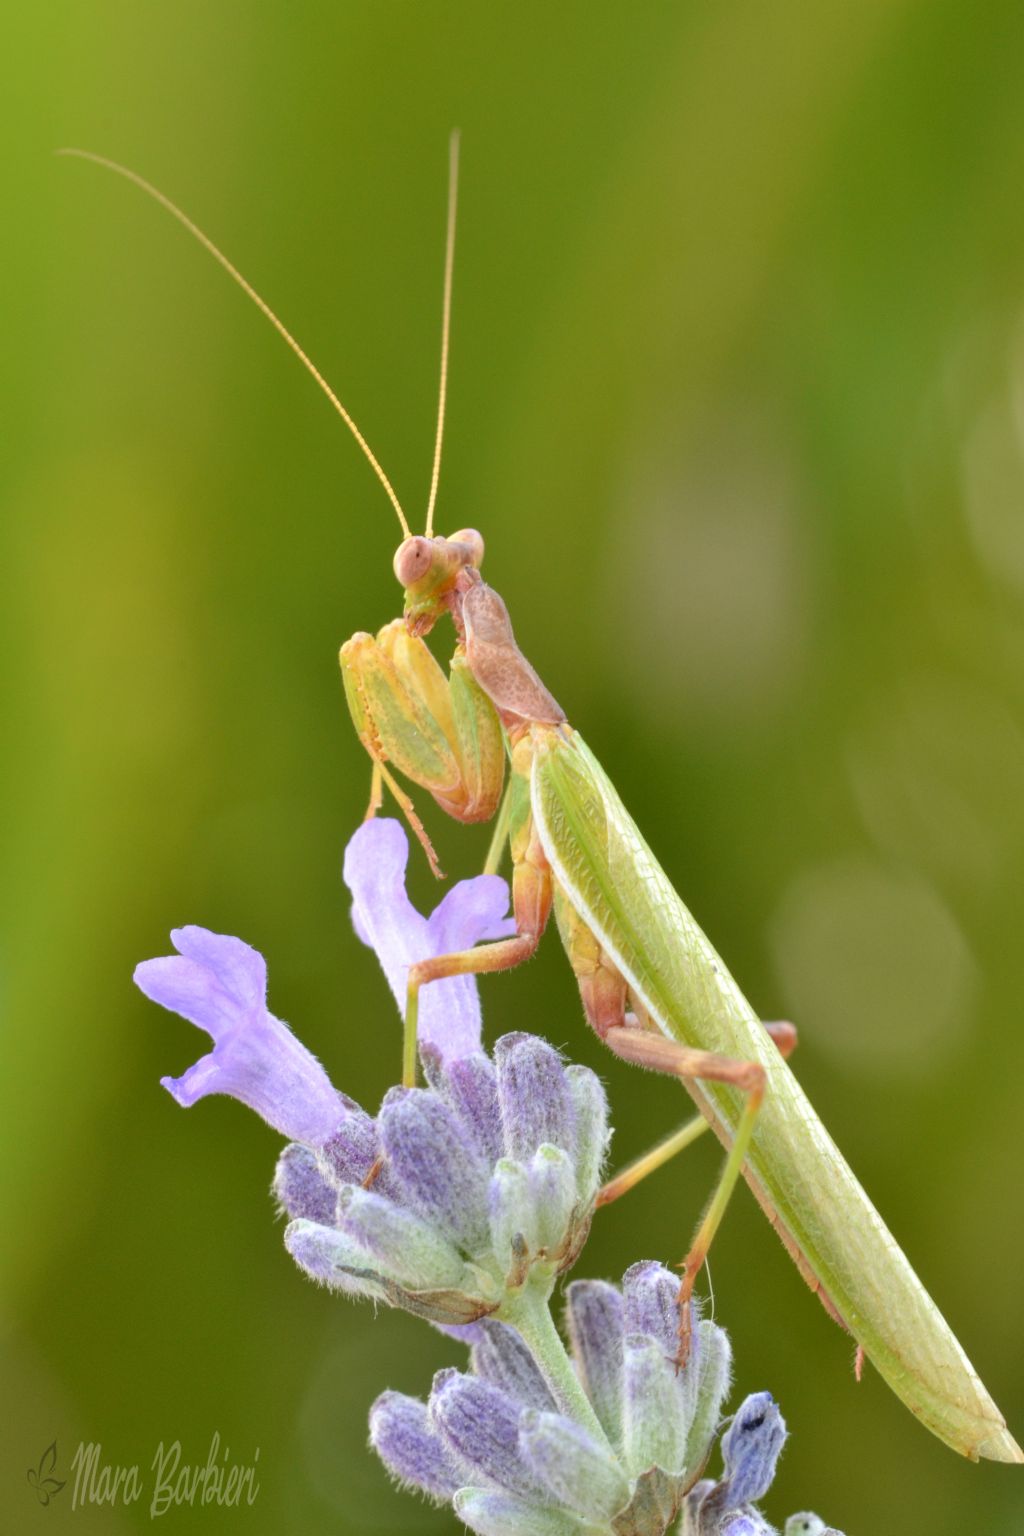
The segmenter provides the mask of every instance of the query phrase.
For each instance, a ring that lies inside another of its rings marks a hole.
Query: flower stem
[[[550,1312],[551,1281],[546,1280],[540,1284],[528,1282],[518,1296],[507,1298],[496,1316],[517,1330],[533,1356],[555,1399],[559,1409],[580,1424],[603,1445],[611,1449],[607,1437],[579,1380]]]

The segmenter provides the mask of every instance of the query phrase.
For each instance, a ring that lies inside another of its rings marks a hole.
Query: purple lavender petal
[[[273,1183],[273,1193],[290,1218],[304,1218],[325,1226],[333,1224],[337,1202],[337,1189],[325,1179],[314,1154],[307,1147],[295,1142],[286,1147],[278,1160]]]
[[[495,940],[513,936],[517,930],[514,917],[507,916],[510,901],[508,883],[501,876],[485,874],[458,882],[443,898],[427,919],[433,953],[441,954],[468,949],[482,940]]]
[[[223,1092],[242,1101],[290,1139],[314,1146],[324,1143],[344,1122],[347,1110],[319,1062],[265,1006],[265,964],[257,952],[237,939],[192,926],[173,931],[172,937],[182,954],[143,962],[135,968],[134,979],[145,995],[205,1030],[215,1042],[214,1050],[201,1058],[181,1078],[162,1077],[161,1082],[185,1108],[210,1093]]]
[[[573,1156],[576,1150],[575,1111],[565,1068],[557,1051],[536,1036],[514,1032],[498,1039],[494,1052],[498,1073],[498,1089],[502,1126],[508,1151],[511,1156],[528,1160],[542,1143],[554,1144]]]
[[[518,1433],[521,1408],[508,1395],[489,1383],[450,1369],[439,1372],[435,1378],[430,1398],[431,1417],[459,1471],[466,1474],[462,1481],[479,1481],[507,1492],[526,1497],[539,1493],[537,1481],[522,1461],[519,1450]]]
[[[405,971],[412,958],[423,958],[427,951],[428,921],[418,913],[406,894],[405,881],[409,855],[408,842],[401,824],[393,818],[377,817],[363,823],[349,840],[344,854],[343,879],[353,897],[352,915],[357,934],[363,942],[375,950],[401,1010],[405,1007]],[[410,945],[419,952],[411,956],[407,952]]]
[[[617,1287],[601,1281],[575,1281],[568,1286],[567,1322],[573,1353],[583,1386],[605,1431],[614,1445],[620,1445],[622,1429],[621,1416],[623,1367],[623,1298]]]
[[[490,1168],[466,1134],[452,1109],[430,1090],[395,1087],[386,1094],[378,1119],[381,1141],[396,1198],[468,1253],[478,1253],[486,1244],[488,1233],[487,1194]]]
[[[414,908],[404,889],[409,845],[400,822],[378,817],[364,823],[350,840],[345,852],[344,879],[353,897],[353,921],[358,936],[375,950],[401,1014],[406,1013],[408,968],[414,963],[447,951],[436,947],[437,939],[456,932],[466,941],[460,947],[467,948],[496,931],[494,888],[490,883],[483,893],[472,889],[464,896],[464,887],[477,887],[478,880],[461,883],[444,899],[435,927]],[[458,976],[430,983],[420,993],[418,1030],[421,1047],[433,1047],[445,1061],[479,1050],[482,1031],[476,983],[472,976]]]
[[[503,1391],[522,1406],[549,1412],[556,1411],[557,1405],[532,1355],[517,1332],[508,1325],[492,1320],[485,1320],[475,1325],[478,1335],[472,1342],[472,1369],[477,1376]]]
[[[386,1391],[375,1402],[370,1413],[370,1442],[392,1475],[403,1484],[413,1486],[439,1501],[449,1500],[460,1483],[439,1435],[431,1423],[426,1403],[395,1391]]]
[[[245,1006],[265,1006],[267,991],[267,971],[265,959],[257,950],[238,938],[217,934],[198,925],[187,925],[171,931],[172,943],[182,956],[217,973],[221,987]]]
[[[282,1024],[268,1015],[266,1025],[256,1026],[237,1037],[225,1039],[177,1079],[165,1075],[160,1081],[182,1107],[189,1107],[210,1093],[223,1093],[240,1100],[287,1137],[315,1147],[330,1138],[344,1119],[344,1110],[318,1062]]]

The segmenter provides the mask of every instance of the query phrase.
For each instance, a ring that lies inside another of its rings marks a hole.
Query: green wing
[[[664,1034],[689,1046],[762,1062],[769,1080],[745,1175],[806,1277],[817,1282],[892,1390],[944,1441],[967,1456],[1019,1462],[1024,1458],[971,1364],[725,966],[661,869],[597,760],[576,732],[536,729],[531,801],[543,848],[568,899],[598,937]],[[725,1086],[702,1082],[694,1095],[723,1140],[731,1140],[743,1102],[740,1093]]]

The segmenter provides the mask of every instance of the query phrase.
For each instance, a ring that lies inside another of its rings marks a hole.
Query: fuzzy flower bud
[[[724,1474],[719,1481],[705,1480],[695,1485],[686,1497],[681,1536],[774,1536],[774,1527],[767,1524],[754,1503],[763,1497],[773,1480],[779,1456],[786,1438],[786,1426],[770,1393],[760,1392],[747,1397],[729,1423],[721,1440]],[[795,1515],[786,1523],[786,1536],[839,1536],[813,1513]]]
[[[601,1282],[577,1282],[568,1289],[568,1317],[575,1387],[569,1393],[556,1371],[549,1381],[516,1328],[489,1319],[475,1326],[470,1374],[443,1370],[435,1379],[429,1402],[415,1421],[418,1438],[427,1424],[434,1440],[417,1438],[409,1451],[411,1414],[406,1400],[387,1393],[375,1405],[371,1419],[373,1444],[395,1477],[436,1497],[442,1465],[459,1481],[451,1500],[457,1514],[479,1536],[580,1536],[581,1528],[624,1536],[663,1536],[707,1462],[728,1383],[730,1346],[722,1329],[693,1315],[693,1346],[686,1366],[676,1368],[678,1278],[658,1264],[645,1263],[628,1270],[621,1290]],[[551,1133],[552,1126],[533,1105],[532,1135]]]
[[[530,1035],[514,1034],[497,1041],[493,1061],[481,1052],[447,1063],[435,1054],[429,1058],[429,1088],[389,1090],[370,1136],[356,1115],[350,1120],[365,1142],[363,1160],[338,1157],[346,1136],[335,1138],[334,1157],[289,1146],[280,1159],[274,1188],[283,1207],[294,1218],[284,1234],[287,1249],[312,1278],[347,1293],[379,1297],[438,1323],[458,1326],[498,1312],[531,1278],[547,1285],[574,1262],[589,1229],[601,1168],[593,1149],[607,1146],[606,1102],[596,1078],[585,1068],[567,1068],[552,1047]],[[362,1168],[372,1145],[380,1150],[379,1172],[369,1189],[353,1182],[348,1167]]]

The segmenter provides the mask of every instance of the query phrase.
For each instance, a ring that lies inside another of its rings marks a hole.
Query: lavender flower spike
[[[474,1324],[469,1373],[443,1369],[435,1378],[427,1404],[391,1391],[379,1398],[371,1413],[371,1442],[395,1480],[447,1503],[476,1536],[668,1536],[779,1536],[756,1505],[772,1480],[786,1431],[779,1409],[767,1392],[746,1397],[722,1436],[723,1478],[699,1480],[712,1450],[728,1385],[730,1346],[721,1327],[694,1314],[693,1344],[685,1367],[675,1366],[678,1277],[657,1263],[640,1263],[626,1272],[621,1289],[599,1281],[578,1281],[568,1288],[568,1315],[572,1357],[563,1372],[548,1342],[492,1318]],[[788,1520],[784,1536],[841,1536],[807,1512]]]
[[[489,1315],[512,1318],[526,1290],[549,1294],[556,1277],[573,1265],[589,1230],[607,1138],[607,1108],[601,1086],[589,1069],[565,1064],[554,1048],[531,1036],[514,1033],[496,1042],[494,1062],[481,1051],[446,1063],[426,1052],[429,1087],[389,1089],[375,1122],[358,1122],[355,1106],[344,1133],[314,1158],[296,1147],[287,1148],[278,1165],[275,1190],[291,1221],[284,1240],[295,1261],[316,1281],[344,1292],[381,1298],[443,1326],[461,1327]],[[372,1159],[371,1145],[382,1155],[381,1171],[370,1189],[359,1187]],[[362,1162],[352,1156],[356,1128],[366,1145]]]
[[[601,1282],[579,1282],[568,1289],[573,1360],[561,1374],[550,1353],[533,1357],[527,1337],[499,1320],[478,1323],[469,1374],[447,1369],[436,1375],[427,1408],[389,1392],[379,1399],[371,1416],[372,1443],[394,1477],[437,1498],[443,1485],[436,1469],[443,1466],[456,1515],[480,1536],[665,1536],[709,1456],[727,1384],[729,1345],[720,1327],[694,1317],[694,1349],[681,1371],[675,1366],[675,1324],[666,1353],[662,1293],[678,1293],[678,1278],[657,1264],[643,1264],[627,1273],[622,1291]],[[654,1356],[645,1380],[655,1399],[646,1407],[636,1402],[629,1360],[640,1349]],[[525,1087],[528,1062],[511,1079]]]
[[[266,1004],[266,966],[262,956],[242,940],[188,925],[170,933],[178,955],[141,962],[134,971],[134,980],[147,997],[187,1019],[211,1035],[215,1047],[178,1078],[164,1077],[161,1082],[182,1106],[188,1107],[210,1093],[225,1093],[247,1104],[283,1135],[311,1147],[320,1147],[339,1131],[349,1112],[346,1101],[335,1090],[321,1065],[284,1023],[269,1013]]]
[[[457,883],[427,918],[414,908],[404,888],[410,847],[403,826],[396,820],[377,816],[362,825],[347,844],[342,875],[353,897],[352,916],[357,936],[376,952],[401,1014],[405,1014],[408,971],[411,963],[470,948],[481,941],[508,937],[515,932],[514,920],[505,916],[509,903],[508,884],[499,876],[483,875]],[[435,981],[423,989],[419,1003],[418,1032],[420,1045],[447,1063],[481,1049],[482,1027],[476,980],[470,975]]]

